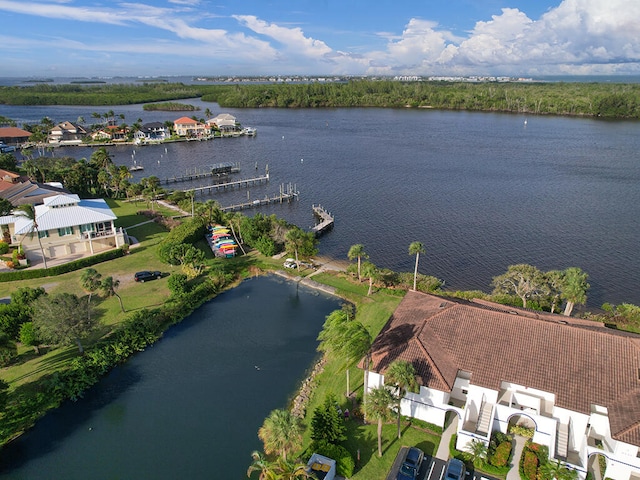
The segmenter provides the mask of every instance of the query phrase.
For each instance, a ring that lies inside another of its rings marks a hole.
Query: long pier
[[[188,171],[183,175],[165,178],[162,183],[166,184],[180,182],[191,181],[203,178],[221,176],[240,172],[240,163],[225,163],[202,167],[195,167],[192,172]]]
[[[268,174],[256,177],[229,182],[219,183],[200,187],[185,189],[181,190],[185,192],[193,192],[194,194],[201,194],[215,192],[226,189],[238,187],[239,188],[247,188],[250,186],[258,185],[269,181],[269,174]]]
[[[325,209],[320,205],[312,205],[314,216],[320,220],[312,229],[316,236],[318,236],[330,229],[333,228],[334,222],[334,216],[332,215]]]
[[[297,200],[299,193],[295,187],[290,184],[287,186],[280,184],[280,193],[271,197],[267,196],[263,198],[227,206],[220,209],[224,211],[242,210],[276,203],[289,203],[293,200]]]

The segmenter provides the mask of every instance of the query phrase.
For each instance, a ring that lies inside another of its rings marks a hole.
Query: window
[[[65,227],[61,228],[58,228],[58,234],[60,237],[73,234],[73,227]]]
[[[49,231],[47,230],[43,230],[45,231],[38,231],[38,236],[40,239],[44,238],[48,238],[49,236]]]
[[[80,231],[81,233],[93,231],[93,224],[83,224],[85,225],[80,225]]]

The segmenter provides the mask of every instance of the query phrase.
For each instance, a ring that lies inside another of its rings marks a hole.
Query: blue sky
[[[140,2],[81,0],[0,0],[0,76],[71,77],[152,75],[506,75],[515,76],[640,74],[640,0],[625,0],[239,0],[156,0]]]

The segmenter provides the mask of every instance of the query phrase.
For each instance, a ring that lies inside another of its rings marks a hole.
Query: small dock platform
[[[289,203],[292,201],[298,199],[299,194],[298,190],[290,184],[286,187],[283,183],[280,187],[280,190],[279,194],[270,197],[266,195],[264,198],[237,204],[227,206],[220,209],[223,211],[227,211],[242,210],[250,208],[254,208],[265,205],[280,203]]]
[[[191,181],[203,178],[221,176],[227,175],[240,172],[240,167],[239,163],[232,163],[223,163],[202,167],[193,168],[193,171],[186,171],[184,175],[169,177],[161,181],[166,184],[180,182]]]
[[[318,236],[333,228],[334,224],[334,216],[330,213],[323,207],[320,205],[312,205],[314,216],[320,221],[312,229],[316,236]]]
[[[232,188],[244,188],[268,182],[269,180],[269,173],[265,175],[251,178],[228,182],[218,183],[200,187],[185,189],[181,190],[185,192],[194,192],[194,194],[204,194]]]

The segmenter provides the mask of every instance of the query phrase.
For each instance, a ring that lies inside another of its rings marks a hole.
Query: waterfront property
[[[0,228],[13,245],[21,244],[25,250],[27,258],[33,262],[41,262],[40,240],[46,259],[62,257],[75,254],[96,253],[121,246],[128,242],[123,228],[116,228],[114,222],[117,218],[103,199],[80,199],[76,194],[65,194],[46,197],[43,204],[35,206],[35,221],[37,225],[37,233],[35,229],[34,222],[25,216],[16,214],[0,217]]]
[[[407,393],[401,404],[402,414],[443,426],[451,420],[457,421],[457,449],[464,450],[474,439],[488,444],[492,430],[507,432],[510,425],[522,425],[531,429],[534,442],[548,447],[550,458],[565,463],[583,478],[598,455],[604,457],[606,464],[606,477],[624,480],[640,478],[640,337],[606,328],[599,323],[501,305],[479,300],[465,301],[409,291],[372,345],[372,360],[367,389],[383,385],[385,371],[394,360],[406,360],[415,366],[420,393]]]
[[[67,145],[74,145],[81,144],[88,132],[81,126],[75,123],[69,121],[65,121],[51,128],[49,134],[48,141],[50,144]]]

